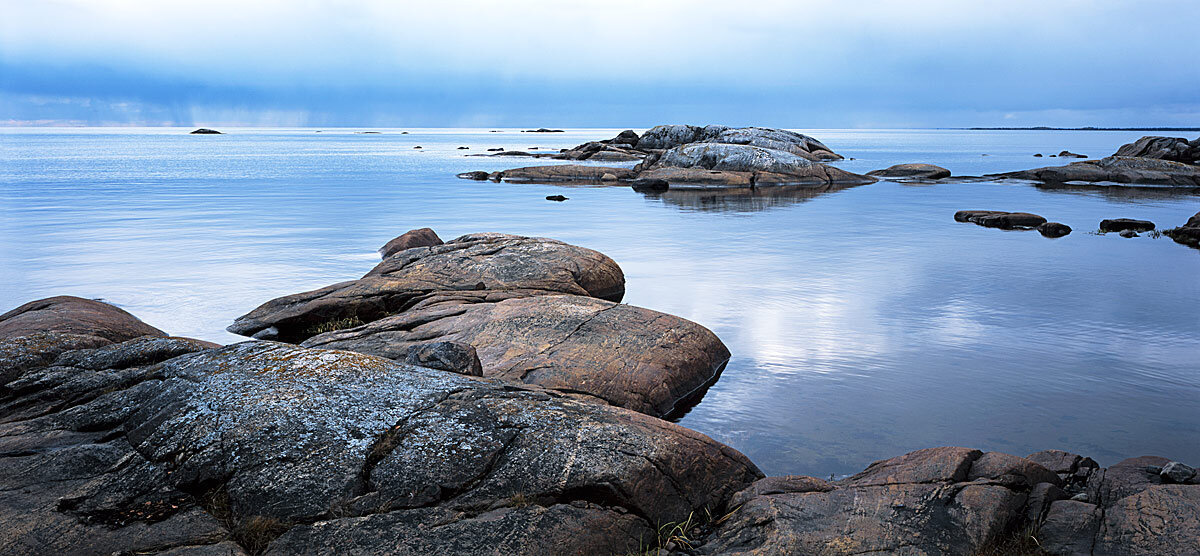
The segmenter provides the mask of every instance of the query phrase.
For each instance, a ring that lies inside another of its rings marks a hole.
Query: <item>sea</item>
[[[845,475],[883,458],[926,447],[956,445],[1023,455],[1051,447],[1091,456],[1105,466],[1127,457],[1151,454],[1200,463],[1200,252],[1149,233],[1132,239],[1098,232],[1100,219],[1125,217],[1152,220],[1160,229],[1179,226],[1200,209],[1200,191],[1125,187],[1044,187],[1021,181],[952,180],[934,184],[886,181],[826,193],[799,191],[637,193],[624,186],[566,186],[480,182],[455,178],[460,172],[556,163],[545,159],[479,157],[490,149],[549,151],[614,136],[621,129],[569,129],[562,133],[524,133],[518,129],[224,129],[224,135],[191,135],[184,128],[0,128],[0,312],[41,297],[66,294],[106,300],[173,334],[226,343],[245,340],[223,330],[234,318],[273,298],[360,277],[379,261],[378,247],[411,228],[431,227],[445,240],[476,231],[552,237],[603,252],[618,262],[627,276],[626,302],[691,319],[716,332],[733,354],[721,377],[678,423],[739,449],[769,474]],[[900,163],[926,162],[969,176],[1069,163],[1071,159],[1032,156],[1067,150],[1099,158],[1148,133],[1117,131],[854,130],[804,130],[847,158],[835,166],[860,173]],[[1074,228],[1066,238],[1048,239],[1033,231],[1002,231],[954,221],[953,214],[962,209],[1029,211]]]

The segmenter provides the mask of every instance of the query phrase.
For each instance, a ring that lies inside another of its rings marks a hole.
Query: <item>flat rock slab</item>
[[[499,295],[575,294],[619,301],[624,295],[624,277],[618,265],[602,253],[549,239],[497,234],[473,234],[457,238],[444,244],[401,251],[383,261],[362,278],[272,300],[236,320],[229,328],[230,332],[258,338],[297,342],[326,331],[355,326],[399,313],[440,292],[467,291],[487,291]]]
[[[562,165],[526,167],[506,170],[499,172],[490,178],[508,181],[549,182],[602,182],[604,174],[611,174],[619,180],[626,180],[633,179],[636,175],[631,169],[627,168],[599,166],[575,165]]]
[[[951,177],[951,171],[936,165],[919,163],[910,163],[908,164],[898,164],[885,169],[870,171],[866,175],[871,176],[889,178],[939,179]]]
[[[1036,228],[1048,222],[1045,218],[1039,215],[1022,212],[1013,212],[978,210],[966,210],[956,212],[954,216],[956,221],[974,223],[984,227],[1007,229],[1027,229]]]
[[[762,475],[743,455],[698,433],[629,410],[576,400],[563,394],[403,364],[359,353],[311,349],[273,342],[249,342],[215,349],[177,338],[144,337],[98,348],[65,352],[49,365],[28,366],[0,390],[0,549],[9,554],[115,553],[168,551],[172,554],[283,553],[322,551],[378,554],[560,552],[551,545],[562,542],[578,553],[628,553],[653,536],[657,525],[717,506]]]
[[[1125,184],[1193,187],[1200,186],[1200,166],[1160,159],[1119,156],[1111,156],[1099,160],[1076,162],[1063,166],[1048,167],[986,176],[991,177],[1024,179],[1052,183],[1086,182],[1090,183],[1105,182]]]

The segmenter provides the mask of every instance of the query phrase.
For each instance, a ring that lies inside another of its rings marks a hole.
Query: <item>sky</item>
[[[200,1],[0,0],[0,125],[84,125],[452,127],[647,127],[662,123],[746,125],[810,129],[1005,126],[1200,126],[1200,2],[1193,0],[833,0],[815,1],[693,0],[574,2],[562,0],[433,1],[209,0]]]

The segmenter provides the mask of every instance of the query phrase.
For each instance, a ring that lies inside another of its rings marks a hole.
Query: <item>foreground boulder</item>
[[[1127,184],[1174,186],[1184,186],[1189,187],[1200,186],[1200,167],[1172,161],[1149,158],[1111,156],[1103,159],[1076,162],[1063,166],[1056,166],[999,174],[992,174],[987,177],[1024,179],[1052,183],[1087,182],[1107,182]]]
[[[305,340],[303,346],[347,350],[402,360],[413,346],[426,341],[450,341],[476,347],[484,376],[598,397],[609,403],[656,416],[670,415],[716,380],[731,354],[712,332],[693,322],[647,309],[583,296],[540,296],[489,301],[485,292],[464,292],[424,301],[421,306],[353,329],[325,333]]]
[[[1167,461],[1162,458],[1134,458],[1102,470],[1089,458],[1057,451],[1038,452],[1026,458],[962,448],[933,448],[874,463],[864,471],[845,480],[830,482],[810,477],[767,477],[733,496],[729,513],[695,551],[700,554],[722,555],[847,554],[874,553],[932,555],[945,554],[1003,554],[1106,555],[1195,554],[1200,543],[1200,521],[1194,519],[1200,509],[1200,483],[1166,484],[1158,471]]]
[[[309,349],[271,342],[250,342],[216,349],[178,338],[145,337],[95,348],[66,352],[50,363],[27,366],[0,386],[0,550],[7,554],[185,553],[189,554],[304,553],[624,554],[654,540],[656,525],[714,508],[762,475],[743,455],[695,432],[627,410],[578,400],[551,391],[515,386],[348,352]]]
[[[470,234],[440,245],[401,251],[386,259],[360,279],[336,284],[316,290],[282,297],[268,302],[236,320],[228,329],[234,333],[264,339],[298,342],[320,333],[369,322],[404,311],[426,299],[448,292],[486,292],[492,299],[547,294],[574,294],[619,301],[624,295],[624,275],[614,261],[598,252],[549,239],[496,234]]]
[[[27,303],[0,315],[0,339],[24,336],[34,333],[55,333],[96,337],[111,341],[122,341],[142,336],[166,336],[164,332],[146,324],[127,312],[108,303],[71,296],[57,296]]]
[[[624,294],[624,277],[617,263],[597,252],[548,239],[494,234],[475,234],[454,239],[442,245],[399,251],[360,279],[270,301],[234,322],[229,331],[261,338],[278,339],[314,347],[347,350],[405,361],[416,346],[429,342],[452,342],[471,347],[479,358],[482,376],[545,387],[581,395],[656,416],[675,415],[716,380],[731,354],[712,332],[694,322],[646,309],[617,303]]]
[[[889,178],[937,179],[947,178],[951,176],[951,172],[948,170],[939,166],[928,164],[913,163],[911,164],[902,164],[894,165],[888,168],[869,172],[865,175],[871,176]]]
[[[1123,145],[1116,151],[1115,156],[1151,158],[1193,164],[1200,164],[1200,138],[1190,141],[1184,138],[1177,138],[1153,136],[1145,136],[1133,143]]]
[[[381,255],[385,259],[398,252],[412,248],[421,247],[430,247],[443,244],[443,242],[432,229],[428,228],[413,229],[390,241],[379,250]]]

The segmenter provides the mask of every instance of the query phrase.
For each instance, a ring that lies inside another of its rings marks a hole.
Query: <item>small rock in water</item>
[[[488,172],[484,171],[471,171],[471,172],[458,173],[456,177],[463,179],[467,179],[476,180],[480,181],[487,180],[489,176]]]
[[[419,146],[415,146],[412,148],[417,149],[422,149],[422,147],[418,145]]]
[[[1064,150],[1057,154],[1058,157],[1077,158],[1088,158],[1088,155],[1079,154]]]
[[[207,128],[199,128],[189,133],[192,134],[222,134],[222,132],[215,130]]]
[[[1105,232],[1118,232],[1128,230],[1139,232],[1150,231],[1155,229],[1155,224],[1149,221],[1125,218],[1119,218],[1117,219],[1105,219],[1100,222],[1100,231]]]
[[[410,133],[406,131],[402,131],[404,132],[401,132],[401,134],[408,134]]]
[[[500,152],[505,150],[502,148],[490,148],[486,150],[489,152]]]
[[[458,149],[456,150],[469,150],[469,147],[465,146],[461,146],[456,148]]]
[[[1071,233],[1072,229],[1068,226],[1064,224],[1055,222],[1048,222],[1040,225],[1036,228],[1039,233],[1045,237],[1052,238],[1057,238],[1065,236]]]
[[[606,173],[601,176],[601,180],[604,181],[617,181],[618,177],[615,175],[611,173]]]
[[[1127,238],[1131,238],[1138,237],[1137,231],[1129,230],[1122,230],[1119,234],[1120,237]]]
[[[633,190],[639,192],[664,192],[669,190],[669,184],[666,180],[647,178],[640,178],[632,181],[631,185]]]
[[[568,198],[562,195],[553,195],[549,196],[545,196],[546,200],[556,201],[560,202],[568,200]]]
[[[1165,480],[1169,482],[1180,483],[1184,483],[1196,476],[1196,470],[1188,465],[1176,461],[1172,461],[1163,466],[1160,476]]]
[[[1038,153],[1033,155],[1035,157],[1042,157],[1044,156],[1040,153]]]
[[[413,248],[435,246],[443,244],[443,242],[432,229],[427,227],[418,229],[411,230],[391,240],[379,249],[381,256],[385,259],[398,252]]]

